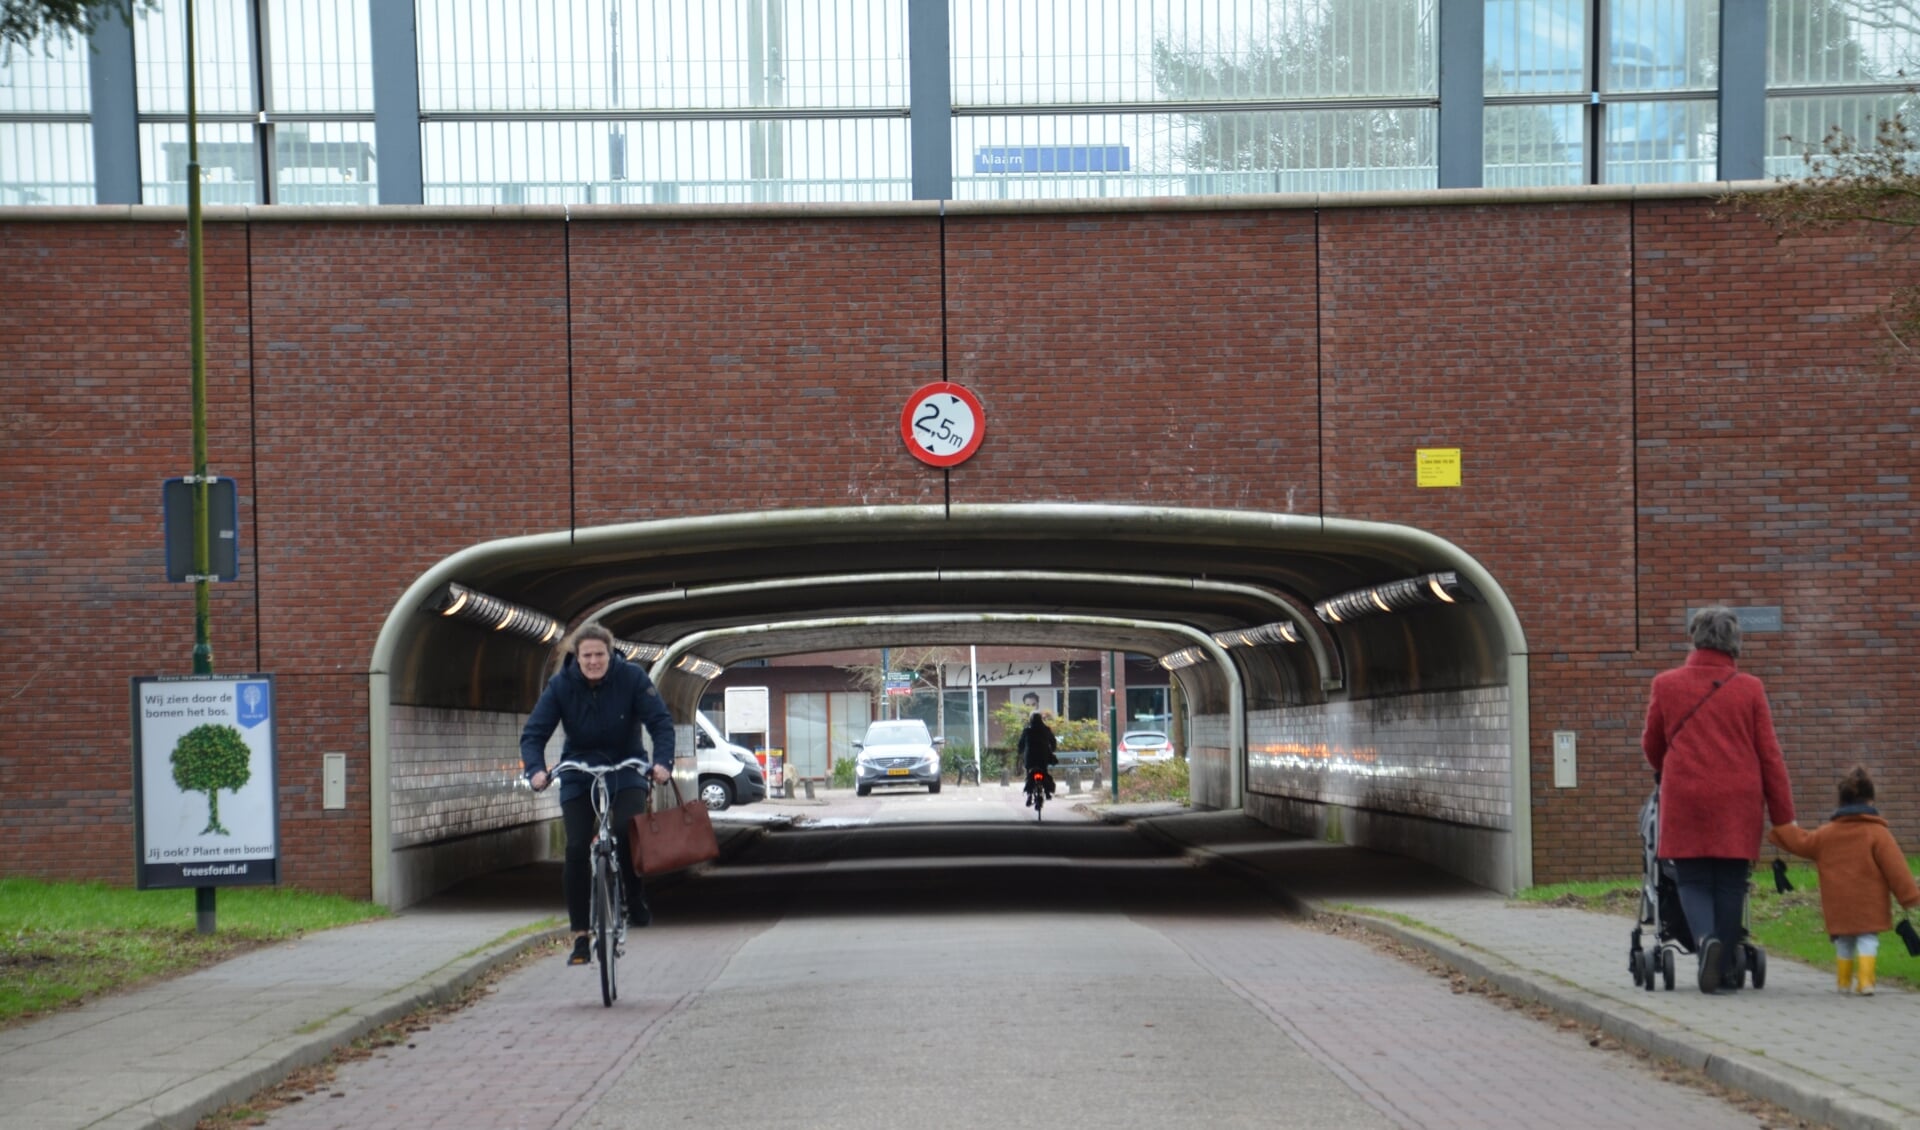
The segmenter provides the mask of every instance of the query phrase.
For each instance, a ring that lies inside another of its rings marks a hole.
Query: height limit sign
[[[947,382],[937,382],[922,387],[910,396],[900,418],[901,433],[908,450],[923,462],[936,467],[952,467],[971,457],[980,447],[985,431],[984,411],[978,398],[964,386]]]

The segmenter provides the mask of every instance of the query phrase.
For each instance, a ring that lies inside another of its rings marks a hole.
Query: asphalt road
[[[772,833],[727,868],[655,894],[656,926],[637,933],[621,971],[623,999],[603,1009],[593,973],[551,956],[506,979],[489,997],[366,1062],[344,1067],[333,1086],[270,1117],[274,1130],[314,1127],[853,1127],[1479,1127],[1756,1126],[1756,1119],[1702,1092],[1662,1081],[1627,1054],[1592,1047],[1584,1034],[1520,1015],[1367,945],[1283,918],[1269,898],[1158,852],[1127,829],[1063,820],[1035,827],[1013,800],[1008,817],[961,825],[864,824],[849,811],[816,828]],[[970,790],[980,812],[997,789]],[[944,792],[921,808],[955,804]]]

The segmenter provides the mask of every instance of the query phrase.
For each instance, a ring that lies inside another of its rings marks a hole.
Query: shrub
[[[853,757],[844,757],[834,762],[831,773],[831,782],[833,788],[852,788],[855,784],[855,763]]]
[[[1166,762],[1145,764],[1121,776],[1119,799],[1120,803],[1145,803],[1170,801],[1185,804],[1190,803],[1188,763],[1182,758]]]

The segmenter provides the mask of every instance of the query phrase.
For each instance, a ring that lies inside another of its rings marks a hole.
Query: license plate
[[[886,771],[888,776],[906,776],[910,775],[911,770],[904,768],[893,768]]]

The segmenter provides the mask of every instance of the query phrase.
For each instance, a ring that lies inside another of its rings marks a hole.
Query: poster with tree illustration
[[[141,888],[230,886],[277,882],[278,861],[272,676],[245,676],[139,677],[133,680],[135,763],[137,882]]]

